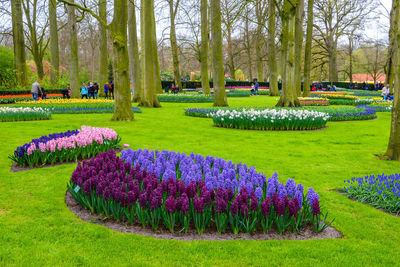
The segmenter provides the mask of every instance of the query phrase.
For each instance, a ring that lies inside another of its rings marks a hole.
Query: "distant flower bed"
[[[36,108],[20,108],[2,107],[4,108],[0,108],[0,121],[4,122],[19,121],[45,120],[51,119],[51,114],[48,109]]]
[[[244,164],[234,164],[219,158],[192,154],[188,157],[183,153],[168,151],[163,152],[143,150],[134,151],[130,149],[122,151],[122,160],[112,152],[101,153],[93,159],[79,163],[71,178],[68,189],[71,194],[81,205],[92,212],[130,224],[139,224],[146,228],[149,224],[154,231],[163,227],[171,232],[184,231],[195,228],[199,234],[210,229],[216,229],[218,233],[232,233],[237,234],[241,232],[251,233],[262,232],[266,233],[272,229],[276,229],[281,234],[289,230],[296,233],[308,225],[312,225],[315,232],[321,232],[331,224],[326,221],[327,215],[321,213],[318,194],[311,188],[305,194],[303,186],[289,179],[286,184],[279,183],[277,173],[268,179],[262,174],[256,172],[254,167],[249,167]]]
[[[18,107],[39,107],[49,109],[50,112],[54,114],[74,114],[97,113],[110,113],[114,112],[114,100],[107,100],[99,99],[95,100],[91,99],[90,100],[84,99],[59,99],[57,100],[48,100],[38,101],[20,102],[11,106]],[[136,113],[142,113],[141,109],[134,107],[131,109]]]
[[[355,107],[345,107],[341,108],[325,108],[317,109],[323,112],[327,112],[330,116],[330,121],[343,121],[362,120],[368,120],[373,119],[377,117],[376,112],[375,110],[367,108],[363,108],[359,109]]]
[[[337,96],[345,96],[346,92],[342,92],[328,91],[314,91],[309,93],[313,96],[322,96],[326,97],[328,96],[332,97]]]
[[[162,102],[170,102],[189,103],[197,103],[210,102],[214,102],[214,98],[201,95],[185,94],[162,94],[158,95],[158,100]]]
[[[359,108],[366,108],[375,110],[377,112],[392,112],[392,106],[382,105],[374,104],[370,104],[372,105],[360,105],[356,107]]]
[[[400,214],[400,174],[396,173],[397,174],[387,175],[383,174],[378,176],[372,175],[358,178],[354,178],[343,182],[346,184],[345,188],[347,196],[355,199],[360,202],[367,203],[373,206],[398,215]]]
[[[62,133],[51,134],[47,136],[43,136],[19,147],[15,150],[13,155],[8,157],[20,166],[27,166],[31,167],[61,162],[74,161],[81,159],[89,158],[98,154],[118,147],[120,139],[116,132],[114,130],[107,128],[101,128],[82,126],[82,128],[78,130],[69,131]]]
[[[260,111],[243,109],[242,111],[232,110],[234,111],[225,110],[227,111],[220,110],[215,113],[211,114],[214,124],[215,125],[220,127],[242,129],[265,130],[313,130],[325,127],[327,122],[329,119],[329,115],[325,113],[310,110],[292,109],[268,109]]]
[[[0,104],[11,104],[19,102],[28,102],[33,100],[33,99],[32,95],[3,95],[1,96],[0,97]],[[58,99],[63,95],[59,94],[48,94],[47,96],[48,100],[53,99]]]
[[[63,99],[59,98],[61,99],[51,99],[34,101],[30,99],[32,101],[26,102],[18,102],[17,104],[31,105],[32,104],[37,106],[38,105],[44,105],[65,104],[113,104],[115,100],[99,99],[81,99],[75,98],[67,99]]]
[[[356,93],[352,93],[351,95],[356,96],[379,96],[382,94],[376,93],[362,93],[354,92]]]
[[[302,106],[329,106],[330,103],[329,102],[326,98],[306,97],[300,97],[299,100]]]
[[[76,108],[61,107],[57,108],[53,108],[48,110],[53,114],[83,114],[102,113],[100,114],[107,113],[112,113],[114,112],[114,108],[92,108],[88,107],[88,108],[83,107],[81,108]],[[132,111],[135,113],[142,113],[141,109],[137,107],[132,107]]]

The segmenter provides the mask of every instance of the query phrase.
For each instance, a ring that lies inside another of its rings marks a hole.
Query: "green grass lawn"
[[[15,122],[1,123],[0,178],[0,265],[54,265],[90,265],[94,266],[149,265],[163,266],[202,265],[246,266],[287,265],[316,266],[338,265],[342,266],[365,265],[398,265],[400,261],[400,218],[348,199],[336,191],[343,186],[343,180],[368,174],[394,173],[399,172],[400,162],[379,161],[375,155],[384,153],[388,142],[390,127],[390,113],[378,113],[378,120],[349,122],[328,122],[328,128],[320,131],[304,132],[275,132],[238,130],[212,127],[212,119],[185,117],[183,109],[187,107],[210,107],[212,103],[190,104],[162,103],[162,109],[143,109],[143,114],[135,114],[135,122],[126,123],[109,121],[112,114],[65,115],[54,115],[51,121]],[[77,128],[82,125],[109,127],[115,129],[122,138],[122,143],[130,144],[133,149],[142,148],[178,151],[188,153],[193,152],[205,155],[212,155],[254,166],[269,177],[276,171],[283,183],[290,177],[307,187],[312,187],[319,193],[323,209],[329,212],[329,217],[336,219],[333,226],[344,234],[344,238],[335,240],[277,241],[197,241],[191,242],[164,240],[117,232],[96,224],[84,222],[69,211],[64,202],[66,185],[76,164],[71,164],[16,173],[9,172],[11,162],[7,157],[14,149],[35,137]],[[230,106],[271,106],[276,102],[276,98],[261,96],[242,98],[229,98]]]

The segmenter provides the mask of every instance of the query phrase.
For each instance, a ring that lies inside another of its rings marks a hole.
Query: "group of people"
[[[92,83],[88,81],[88,84],[82,83],[82,84],[80,91],[82,100],[83,98],[90,99],[98,99],[99,89],[99,84],[96,82]],[[111,83],[106,82],[104,86],[104,89],[105,99],[113,99],[114,97],[114,86],[113,82],[109,82]]]
[[[371,90],[369,89],[377,91],[379,90],[383,90],[384,86],[384,83],[380,82],[376,82],[374,86],[372,87],[370,87],[368,83],[364,81],[360,86],[358,83],[358,82],[353,83],[351,82],[349,86],[349,89]]]
[[[314,82],[314,83],[310,85],[310,90],[313,91],[320,91],[324,90],[323,88],[323,84],[320,82]],[[332,87],[329,85],[327,85],[327,89],[326,87],[325,91],[336,91],[337,89],[336,85],[333,85]]]
[[[34,101],[36,101],[40,98],[41,99],[45,99],[47,98],[47,94],[45,92],[44,88],[40,86],[39,82],[36,80],[32,85],[31,90],[32,96]]]

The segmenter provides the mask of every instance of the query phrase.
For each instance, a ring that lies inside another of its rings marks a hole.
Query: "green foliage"
[[[0,46],[0,86],[2,86],[6,88],[11,88],[15,86],[16,82],[16,77],[14,69],[14,54],[12,50],[2,46]]]
[[[51,119],[51,114],[47,109],[35,108],[11,108],[7,107],[5,108],[0,108],[0,121],[4,122],[19,121],[45,120]]]

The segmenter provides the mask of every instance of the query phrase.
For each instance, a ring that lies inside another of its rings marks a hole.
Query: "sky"
[[[386,41],[387,43],[388,39],[388,33],[390,22],[388,16],[389,16],[388,12],[390,12],[392,5],[392,0],[377,0],[382,4],[376,10],[376,12],[379,17],[379,19],[374,20],[369,23],[365,27],[364,33],[365,35],[365,39],[373,40],[382,39]]]

